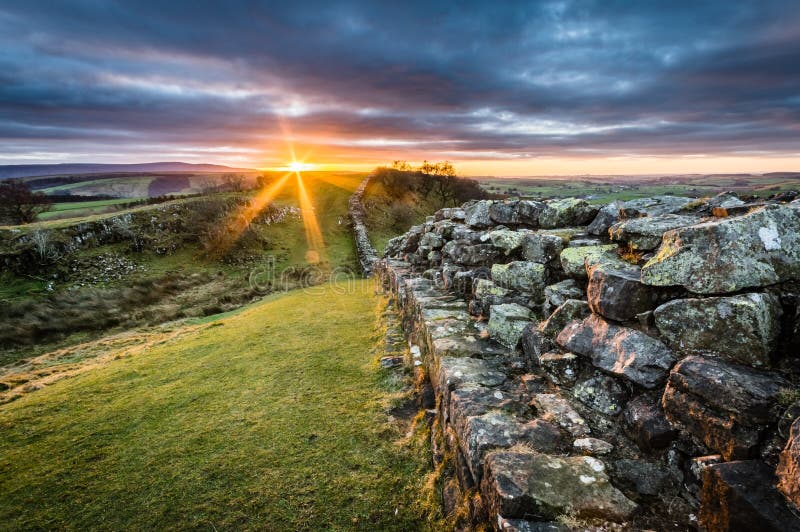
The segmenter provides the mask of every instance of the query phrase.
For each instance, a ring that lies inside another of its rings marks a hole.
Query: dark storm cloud
[[[389,148],[420,150],[419,145],[440,153],[487,152],[513,157],[565,153],[639,154],[765,152],[780,154],[800,152],[800,10],[795,2],[616,2],[606,1],[413,3],[341,2],[193,2],[27,1],[0,4],[0,156],[71,145],[107,147],[172,143],[176,146],[254,145],[279,138],[287,122],[295,136],[379,151]]]

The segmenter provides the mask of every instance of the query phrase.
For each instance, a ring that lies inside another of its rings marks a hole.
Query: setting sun
[[[290,163],[286,167],[289,171],[294,172],[309,171],[314,169],[315,165],[298,161],[294,161]]]

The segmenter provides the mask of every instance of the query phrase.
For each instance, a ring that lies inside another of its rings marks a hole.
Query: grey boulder
[[[653,288],[642,283],[640,268],[615,257],[609,257],[590,264],[586,267],[589,280],[587,288],[587,295],[588,303],[592,311],[612,320],[621,321],[631,320],[639,314],[649,311],[655,306],[657,295]]]
[[[758,446],[761,430],[776,417],[777,398],[790,386],[780,376],[708,357],[690,356],[683,359],[671,372],[662,399],[662,404],[667,418],[672,425],[689,433],[711,450],[720,454],[727,460],[749,459]]]
[[[528,293],[541,293],[546,283],[547,273],[545,266],[539,263],[527,261],[514,261],[507,264],[494,264],[491,269],[492,277],[494,282],[503,287],[517,290]]]
[[[539,216],[539,225],[543,228],[554,228],[588,224],[594,218],[598,211],[598,208],[591,205],[586,201],[582,199],[572,198],[565,198],[547,201]]]
[[[656,286],[682,286],[690,291],[701,294],[719,294],[739,291],[746,288],[765,286],[800,277],[800,210],[784,205],[769,205],[743,216],[706,222],[666,232],[657,255],[645,264],[642,271],[642,282]]]
[[[637,330],[613,324],[594,314],[581,321],[569,323],[556,339],[557,344],[569,351],[591,358],[593,365],[607,372],[624,378],[634,383],[649,389],[655,388],[665,380],[669,370],[676,360],[670,349],[660,341]]]
[[[701,299],[680,299],[671,301],[657,308],[654,313],[655,324],[672,349],[683,354],[696,354],[717,356],[733,362],[760,367],[768,366],[780,331],[781,304],[775,295],[760,293],[751,293],[729,297],[713,297]]]
[[[573,514],[580,518],[598,518],[613,521],[625,521],[637,510],[637,505],[611,484],[602,462],[596,458],[585,456],[568,457],[564,458],[536,453],[501,451],[491,453],[486,457],[483,490],[492,513],[510,517],[543,519],[550,520],[566,514]]]
[[[695,224],[700,220],[696,216],[669,214],[664,216],[627,219],[619,222],[609,228],[609,235],[612,240],[626,243],[631,249],[647,251],[657,248],[661,243],[663,234],[670,230]]]
[[[523,331],[531,320],[531,311],[527,308],[515,303],[506,303],[508,304],[492,305],[490,308],[490,316],[488,324],[489,335],[498,342],[512,349],[516,347],[522,337]]]

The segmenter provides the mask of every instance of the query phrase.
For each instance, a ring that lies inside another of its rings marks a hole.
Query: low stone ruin
[[[581,199],[478,201],[442,210],[389,243],[384,257],[374,267],[397,302],[411,347],[409,362],[434,391],[435,403],[431,405],[433,460],[445,473],[441,488],[445,507],[464,529],[488,522],[498,530],[650,529],[655,530],[800,530],[800,313],[800,201],[789,196],[749,204],[728,193],[704,200],[666,196],[617,202],[598,208]]]
[[[374,264],[378,259],[378,255],[369,238],[366,223],[366,215],[363,204],[363,197],[370,178],[366,177],[360,184],[351,196],[348,203],[348,214],[351,222],[355,245],[360,267],[363,273],[368,276],[372,273]]]

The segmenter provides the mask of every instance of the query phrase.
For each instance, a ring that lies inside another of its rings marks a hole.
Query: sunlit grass
[[[418,498],[425,474],[416,456],[395,442],[399,435],[387,425],[383,405],[386,395],[375,360],[380,331],[374,326],[378,309],[370,281],[360,281],[347,291],[340,285],[275,297],[224,319],[206,324],[174,341],[157,345],[142,353],[111,361],[89,372],[59,382],[0,407],[0,529],[196,529],[319,530],[326,529],[413,530],[422,527]]]
[[[323,237],[311,198],[307,190],[300,172],[296,172],[298,199],[301,211],[302,219],[305,228],[307,249],[307,261],[314,264],[322,262],[327,262],[327,253]]]

